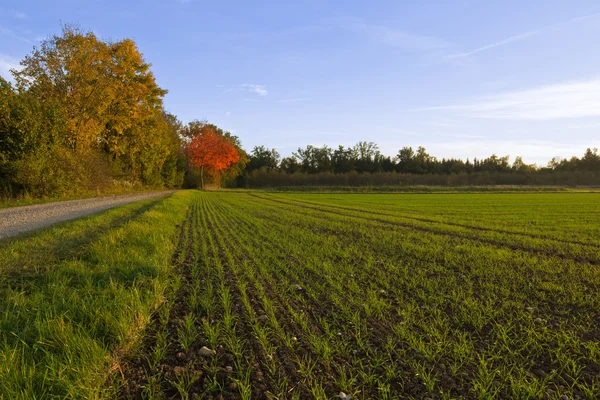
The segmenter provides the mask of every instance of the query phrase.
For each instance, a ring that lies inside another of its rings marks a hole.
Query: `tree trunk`
[[[201,189],[204,189],[204,185],[203,170],[203,165],[201,168]]]

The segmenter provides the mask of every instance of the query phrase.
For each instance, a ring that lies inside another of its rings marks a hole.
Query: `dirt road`
[[[141,194],[113,196],[56,202],[28,206],[0,209],[0,239],[41,228],[49,226],[56,223],[73,219],[101,211],[120,205],[154,197],[162,196],[172,192],[161,191]]]

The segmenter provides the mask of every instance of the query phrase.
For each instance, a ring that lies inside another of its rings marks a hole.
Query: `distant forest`
[[[600,185],[600,156],[597,149],[587,149],[581,158],[553,160],[543,167],[525,164],[520,156],[510,163],[508,156],[469,160],[439,159],[431,155],[422,147],[400,149],[395,157],[384,156],[374,142],[360,142],[352,147],[300,147],[292,156],[283,158],[276,151],[260,145],[246,153],[239,138],[206,121],[196,120],[184,124],[164,109],[163,98],[168,91],[158,86],[148,63],[131,39],[112,42],[100,40],[96,35],[74,26],[64,26],[61,34],[44,41],[21,61],[21,70],[12,70],[12,82],[0,77],[0,196],[4,198],[61,196],[149,189],[218,186],[256,188],[307,185],[485,185],[511,184],[544,185]]]
[[[589,185],[600,185],[600,156],[597,149],[587,149],[581,158],[575,157],[561,160],[553,159],[545,166],[541,167],[524,163],[522,157],[518,157],[510,164],[508,156],[499,157],[495,155],[482,159],[469,160],[437,158],[427,153],[426,148],[420,147],[415,150],[410,147],[401,148],[395,157],[384,156],[374,142],[360,142],[352,147],[339,146],[336,150],[327,146],[299,148],[291,157],[281,158],[275,149],[270,150],[263,146],[256,146],[249,156],[250,160],[246,167],[246,174],[238,179],[236,185],[257,188],[284,186],[369,186],[392,185],[441,185],[458,186],[481,185],[557,185],[566,186]]]

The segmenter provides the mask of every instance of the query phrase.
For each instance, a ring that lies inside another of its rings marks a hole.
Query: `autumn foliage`
[[[0,76],[0,197],[11,197],[27,194],[35,197],[72,195],[99,191],[105,189],[115,191],[143,187],[181,187],[184,176],[185,160],[180,150],[181,140],[179,136],[180,123],[163,109],[163,98],[166,93],[157,83],[148,63],[133,40],[128,39],[112,42],[101,40],[94,33],[84,31],[75,26],[65,26],[61,35],[55,35],[45,40],[21,61],[21,69],[11,71],[13,83]]]
[[[201,186],[204,187],[204,171],[208,172],[218,178],[222,171],[237,163],[240,159],[240,154],[230,139],[217,133],[213,126],[207,125],[198,131],[193,137],[187,149],[189,163],[201,170]]]

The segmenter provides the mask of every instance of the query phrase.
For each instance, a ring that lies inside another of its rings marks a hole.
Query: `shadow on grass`
[[[53,267],[63,261],[71,259],[83,261],[87,261],[89,246],[98,238],[110,230],[117,229],[138,218],[168,197],[162,196],[156,199],[144,201],[140,204],[133,203],[116,209],[108,209],[95,214],[74,220],[62,222],[41,230],[23,234],[0,241],[0,254],[5,253],[4,265],[0,265],[0,293],[8,288],[13,290],[22,291],[35,286]]]

